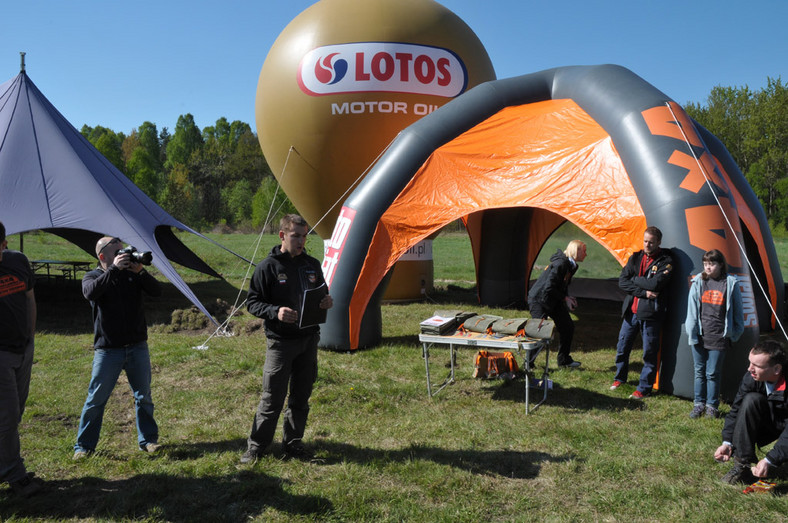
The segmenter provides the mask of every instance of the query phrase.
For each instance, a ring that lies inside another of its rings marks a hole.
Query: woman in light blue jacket
[[[690,416],[693,420],[705,413],[706,417],[715,418],[719,415],[720,376],[726,350],[743,334],[744,322],[741,292],[737,279],[727,273],[727,266],[724,256],[719,250],[713,249],[703,255],[703,271],[693,278],[689,292],[687,314],[685,326],[694,361],[694,406]]]

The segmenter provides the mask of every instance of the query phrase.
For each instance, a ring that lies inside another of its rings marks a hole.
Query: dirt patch
[[[156,325],[151,328],[154,332],[169,333],[189,331],[197,333],[210,330],[214,330],[215,326],[195,305],[187,309],[177,309],[172,311],[170,324],[164,324]],[[220,323],[224,323],[228,318],[232,310],[232,306],[227,302],[221,299],[216,299],[215,301],[205,304],[206,310]],[[234,332],[235,328],[234,322],[229,321],[226,327],[227,331]],[[236,317],[244,315],[244,311],[238,310],[232,315]]]

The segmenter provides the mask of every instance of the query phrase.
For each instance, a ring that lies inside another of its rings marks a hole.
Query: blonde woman
[[[583,261],[586,257],[586,246],[582,241],[572,240],[564,251],[557,250],[551,257],[549,266],[545,268],[528,294],[528,302],[532,318],[545,318],[550,317],[554,322],[560,337],[560,341],[557,359],[559,367],[576,368],[582,364],[571,357],[570,352],[574,331],[574,325],[569,312],[574,311],[577,306],[577,300],[568,294],[568,288],[573,276],[578,268],[578,263]]]

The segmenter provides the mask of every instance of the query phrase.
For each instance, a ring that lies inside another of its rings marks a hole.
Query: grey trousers
[[[257,408],[248,442],[248,449],[262,451],[270,445],[273,439],[279,417],[289,390],[289,395],[283,423],[283,443],[285,447],[299,441],[303,438],[309,410],[309,400],[317,374],[317,344],[319,340],[319,332],[302,338],[282,340],[267,339],[267,348],[263,374],[263,390],[261,399]]]
[[[20,452],[20,441],[18,429],[28,396],[34,352],[34,341],[31,339],[23,354],[0,351],[0,480],[9,482],[16,481],[25,477],[27,473]]]

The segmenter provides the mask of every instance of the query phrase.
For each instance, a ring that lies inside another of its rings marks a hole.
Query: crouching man
[[[785,427],[788,416],[788,400],[785,375],[786,354],[781,344],[773,340],[767,340],[758,343],[750,352],[748,372],[744,375],[730,411],[726,417],[722,433],[723,444],[716,450],[714,456],[717,461],[725,462],[733,458],[734,466],[721,480],[727,483],[734,484],[740,483],[751,484],[759,479],[768,477],[771,467],[776,467],[788,461],[788,432]],[[775,441],[774,447],[758,462],[755,447],[763,447]]]

